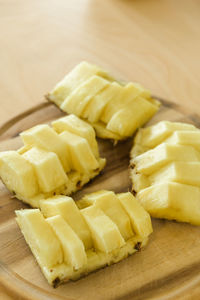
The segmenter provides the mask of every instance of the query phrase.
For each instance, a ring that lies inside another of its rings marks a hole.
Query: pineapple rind
[[[50,285],[56,287],[62,283],[66,282],[70,280],[75,281],[82,277],[87,275],[90,273],[107,266],[117,263],[138,251],[141,248],[145,247],[148,241],[148,237],[143,239],[139,236],[135,236],[128,240],[127,240],[125,245],[120,248],[115,250],[111,253],[106,254],[102,252],[97,252],[93,250],[89,250],[86,252],[88,260],[87,265],[80,269],[75,271],[70,266],[63,263],[54,267],[50,269],[45,266],[40,266],[43,273],[47,280]]]
[[[41,194],[39,194],[33,197],[27,198],[20,194],[16,193],[16,198],[30,205],[31,207],[36,208],[40,207],[40,200],[48,198],[54,195],[58,195],[61,194],[69,196],[70,195],[80,189],[87,183],[92,179],[98,175],[102,170],[105,167],[106,161],[104,158],[100,158],[99,161],[99,166],[98,170],[93,170],[89,173],[82,174],[78,172],[74,171],[68,173],[68,180],[69,178],[67,185],[63,186],[51,193]]]

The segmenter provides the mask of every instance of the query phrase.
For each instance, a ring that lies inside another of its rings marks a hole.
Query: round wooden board
[[[140,252],[119,263],[93,273],[88,276],[77,281],[64,284],[55,289],[49,286],[26,243],[15,221],[15,215],[14,211],[27,206],[11,196],[4,186],[0,183],[0,282],[1,288],[0,299],[79,299],[83,300],[96,299],[198,299],[200,294],[200,227],[163,220],[153,220],[154,231],[150,238],[148,245]],[[128,173],[129,153],[132,143],[131,139],[114,147],[110,141],[98,140],[102,156],[107,158],[107,166],[103,172],[73,197],[77,200],[82,194],[102,189],[110,189],[116,192],[127,191],[131,187]],[[37,124],[48,122],[63,115],[55,106],[49,103],[42,104],[18,116],[5,124],[0,129],[0,151],[6,150],[17,149],[21,144],[18,133]],[[159,112],[148,125],[161,120],[168,120],[188,122],[199,126],[200,119],[195,113],[191,113],[167,101],[161,100],[163,104]]]

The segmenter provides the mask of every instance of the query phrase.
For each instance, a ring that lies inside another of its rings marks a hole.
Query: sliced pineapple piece
[[[151,185],[158,183],[171,181],[169,182],[177,182],[190,185],[199,186],[200,188],[200,162],[187,162],[178,161],[171,163],[149,176],[148,180]]]
[[[94,65],[90,64],[86,62],[82,62],[76,66],[70,73],[66,75],[62,81],[57,84],[51,93],[47,95],[47,98],[52,101],[56,103],[57,105],[61,105],[65,98],[75,89],[85,81],[94,75],[99,75],[109,80],[111,80],[111,78],[108,74],[108,73],[102,70],[98,67]]]
[[[72,199],[68,197],[60,196],[56,196],[51,198],[40,200],[41,209],[45,216],[51,216],[45,220],[41,213],[38,209],[31,210],[17,211],[17,221],[25,238],[37,260],[43,272],[49,283],[55,287],[60,283],[70,279],[74,280],[93,271],[111,264],[118,262],[129,255],[137,251],[147,243],[148,237],[152,230],[148,214],[130,193],[119,194],[114,198],[112,192],[103,190],[86,196],[85,199],[77,201],[85,206],[89,206],[79,211]],[[117,219],[125,216],[129,218],[129,225],[130,221],[135,232],[131,231],[131,236],[125,241],[112,218],[116,218],[116,222],[121,222]],[[88,226],[92,240],[91,246],[86,250],[81,240],[79,230],[82,231],[81,224],[83,218]],[[105,213],[99,207],[104,209]],[[105,202],[107,197],[108,203]],[[111,212],[111,204],[113,208]],[[79,225],[74,224],[79,223]]]
[[[47,125],[45,124],[41,124],[43,125],[38,125],[32,128],[21,133],[20,135],[26,147],[27,146],[36,146],[42,148],[47,151],[55,152],[58,156],[64,168],[65,172],[69,172],[70,170],[68,149],[66,145],[55,131]]]
[[[192,146],[197,150],[200,151],[200,130],[195,130],[197,131],[176,131],[169,137],[164,141],[167,143],[172,144],[176,144]]]
[[[40,265],[44,265],[45,267],[50,268],[54,266],[63,262],[63,255],[60,243],[50,226],[46,221],[41,213],[39,209],[25,209],[16,211],[16,216],[17,216],[16,220],[24,236],[27,243],[30,247],[36,259]]]
[[[151,98],[150,92],[137,83],[127,83],[127,84],[117,81],[106,73],[103,76],[102,72],[96,72],[96,68],[88,72],[91,68],[89,64],[81,68],[81,73],[78,66],[78,71],[74,70],[73,82],[69,89],[69,83],[72,81],[67,77],[56,86],[54,91],[47,96],[48,100],[55,102],[60,108],[62,110],[68,113],[73,113],[85,119],[93,126],[96,131],[98,136],[102,138],[113,139],[116,141],[125,139],[133,134],[135,130],[149,120],[157,111],[160,105],[160,102]],[[86,74],[84,75],[84,69]],[[65,91],[65,85],[67,92]]]
[[[91,149],[86,139],[83,138],[66,131],[64,131],[59,135],[63,140],[65,142],[69,149],[72,166],[72,169],[79,171],[81,173],[89,172],[92,170],[99,168],[99,164],[91,150]]]
[[[117,82],[112,82],[104,89],[95,96],[94,96],[92,100],[87,107],[84,112],[83,115],[84,118],[88,118],[89,122],[94,123],[98,122],[100,120],[104,110],[107,104],[114,99],[116,99],[121,92],[122,88]]]
[[[114,114],[123,108],[127,107],[131,104],[133,100],[139,96],[150,97],[150,93],[146,90],[143,89],[139,84],[135,83],[128,83],[125,87],[121,87],[116,98],[113,98],[106,106],[101,117],[101,119],[104,123],[108,123]]]
[[[154,217],[160,218],[173,219],[182,222],[188,222],[195,225],[200,225],[200,188],[184,184],[169,182],[163,183],[157,184],[142,190],[137,194],[137,198],[146,210]]]
[[[127,193],[116,194],[123,207],[129,216],[134,230],[137,234],[143,238],[147,237],[148,236],[152,233],[153,229],[152,228],[151,219],[149,215],[140,204],[136,198],[129,192]]]
[[[87,262],[87,257],[85,251],[84,246],[82,242],[79,238],[78,236],[62,217],[63,216],[57,215],[52,217],[46,219],[46,220],[50,225],[61,243],[64,254],[64,260],[65,262],[70,264],[76,270],[77,270],[84,266]]]
[[[15,193],[17,196],[25,198],[27,197],[31,197],[35,195],[39,192],[39,187],[37,181],[35,172],[32,166],[28,161],[15,151],[6,151],[0,153],[0,176],[5,185],[9,188],[8,189]]]
[[[62,133],[63,131],[67,131],[84,138],[87,139],[88,142],[96,158],[100,157],[99,156],[98,146],[97,143],[94,130],[93,127],[86,122],[82,120],[75,116],[75,115],[72,114],[65,117],[56,120],[52,122],[52,125],[54,129],[57,133]]]
[[[48,152],[42,149],[35,147],[34,147],[22,154],[22,157],[32,164],[36,173],[38,182],[41,192],[51,192],[67,184],[68,180],[68,178],[56,154],[52,152]]]
[[[131,228],[131,224],[128,216],[124,210],[117,197],[112,191],[107,191],[104,190],[89,194],[85,196],[84,196],[82,200],[81,199],[82,205],[85,204],[85,206],[92,205],[94,205],[102,210],[118,227],[121,234],[125,240],[126,240],[133,236],[133,232]]]
[[[109,121],[106,128],[112,131],[117,133],[122,136],[131,136],[136,130],[137,129],[143,125],[158,111],[158,106],[155,105],[148,101],[144,98],[140,97],[136,97],[138,98],[133,99],[131,103],[125,107],[119,110],[114,114],[113,115]]]
[[[87,106],[91,100],[98,92],[102,91],[105,87],[109,85],[109,81],[106,80],[99,76],[94,75],[86,81],[84,82],[67,97],[62,104],[61,107],[62,110],[68,113],[73,113],[79,116],[83,116],[82,115]]]
[[[54,196],[54,197],[43,200],[40,201],[40,208],[42,212],[45,217],[51,217],[57,215],[58,215],[62,216],[65,221],[69,224],[74,231],[84,243],[86,249],[88,249],[92,247],[92,240],[90,232],[88,227],[80,211],[71,197],[63,196],[58,195],[60,196]]]
[[[111,139],[116,141],[121,140],[126,138],[127,137],[123,137],[116,133],[111,131],[106,128],[106,124],[102,122],[98,122],[96,123],[92,123],[92,125],[94,128],[96,132],[98,137],[105,139]]]
[[[108,253],[118,248],[122,247],[125,243],[124,239],[121,235],[119,230],[115,223],[107,216],[104,214],[102,210],[94,206],[90,206],[81,210],[81,212],[85,219],[90,229],[94,244],[96,250],[102,251],[103,252]]]
[[[175,131],[194,131],[198,130],[194,125],[185,123],[175,122],[166,121],[162,121],[152,126],[145,128],[141,128],[136,135],[134,141],[135,144],[140,144],[138,145],[144,146],[150,149],[155,147],[159,144],[161,143]]]
[[[200,158],[200,154],[192,147],[188,146],[176,145],[163,143],[161,144],[155,148],[144,153],[136,157],[135,158],[132,162],[136,167],[137,172],[140,172],[144,174],[149,175],[158,170],[162,167],[169,162],[174,161],[194,161],[198,162]]]

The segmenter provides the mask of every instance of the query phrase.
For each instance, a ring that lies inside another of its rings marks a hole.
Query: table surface
[[[44,101],[43,95],[49,91],[72,67],[84,59],[106,68],[121,78],[129,80],[138,81],[151,90],[154,94],[189,107],[193,107],[195,111],[200,112],[199,100],[200,86],[200,61],[199,57],[200,49],[200,20],[199,16],[200,4],[199,0],[76,0],[72,1],[68,0],[33,0],[1,0],[0,5],[0,26],[1,30],[0,39],[1,52],[0,59],[0,125],[20,113]]]

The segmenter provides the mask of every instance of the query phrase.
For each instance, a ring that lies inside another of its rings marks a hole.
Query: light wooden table
[[[200,4],[198,0],[73,0],[33,0],[1,0],[0,5],[0,92],[0,125],[12,117],[29,108],[43,101],[43,95],[51,89],[74,65],[83,60],[87,60],[98,64],[110,70],[119,77],[140,82],[150,89],[154,94],[191,107],[200,112],[200,56],[200,19],[199,15]]]

